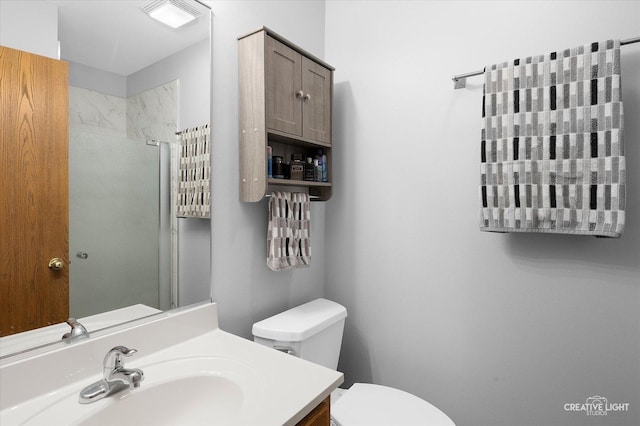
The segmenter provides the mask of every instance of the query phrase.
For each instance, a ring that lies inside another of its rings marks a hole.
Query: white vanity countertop
[[[6,426],[31,421],[35,413],[59,401],[76,397],[82,388],[102,377],[102,360],[109,349],[115,346],[122,345],[137,349],[138,353],[126,360],[125,367],[154,371],[152,366],[174,360],[191,359],[227,359],[231,365],[239,365],[251,382],[251,389],[246,398],[250,415],[241,422],[248,425],[295,425],[343,382],[343,374],[283,353],[220,330],[217,326],[217,308],[215,302],[173,314],[159,316],[159,318],[137,326],[96,337],[29,358],[0,365],[0,424]],[[114,396],[86,405],[76,404],[70,405],[75,413],[65,419],[83,418],[100,404]],[[146,373],[141,388],[126,392],[134,393],[144,388],[146,379],[152,384],[153,376]],[[215,425],[216,417],[212,414],[210,423]]]
[[[2,357],[13,354],[32,348],[52,343],[61,340],[62,335],[70,331],[70,326],[65,323],[59,323],[37,329],[6,336],[0,338],[0,356]],[[138,304],[102,313],[93,315],[77,319],[90,333],[104,328],[163,312],[162,311],[142,304]]]

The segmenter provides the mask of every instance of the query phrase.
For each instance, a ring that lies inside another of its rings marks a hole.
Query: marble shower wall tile
[[[126,109],[127,133],[128,137],[141,140],[154,139],[173,143],[176,139],[175,133],[177,130],[177,80],[146,91],[134,96],[128,97]]]
[[[126,100],[127,99],[69,85],[69,124],[70,128],[104,135],[125,137],[127,133],[126,107]]]

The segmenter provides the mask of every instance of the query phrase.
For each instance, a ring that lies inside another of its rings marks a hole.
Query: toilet
[[[255,323],[252,329],[255,342],[265,345],[335,370],[337,368],[345,320],[347,313],[346,308],[335,302],[320,298]],[[372,384],[356,383],[347,390],[337,389],[339,397],[335,400],[332,394],[331,411],[332,422],[338,426],[456,426],[449,417],[433,405],[414,395],[391,387]]]

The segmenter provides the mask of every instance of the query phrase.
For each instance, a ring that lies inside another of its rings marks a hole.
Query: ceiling
[[[190,0],[190,3],[205,13],[198,19],[178,29],[173,29],[154,20],[138,8],[147,1],[131,0],[52,0],[58,5],[60,50],[62,59],[75,62],[121,75],[126,76],[184,49],[191,45],[209,37],[210,31],[210,21],[207,8]]]

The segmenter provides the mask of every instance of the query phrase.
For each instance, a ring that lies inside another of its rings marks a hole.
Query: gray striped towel
[[[267,242],[267,266],[272,270],[276,271],[309,266],[311,260],[310,227],[310,199],[307,193],[272,192],[269,201],[269,216]]]
[[[486,67],[483,102],[483,125],[481,142],[480,227],[481,231],[566,233],[613,237],[621,237],[625,224],[625,164],[623,134],[623,106],[621,101],[620,40],[609,40],[573,48]]]

